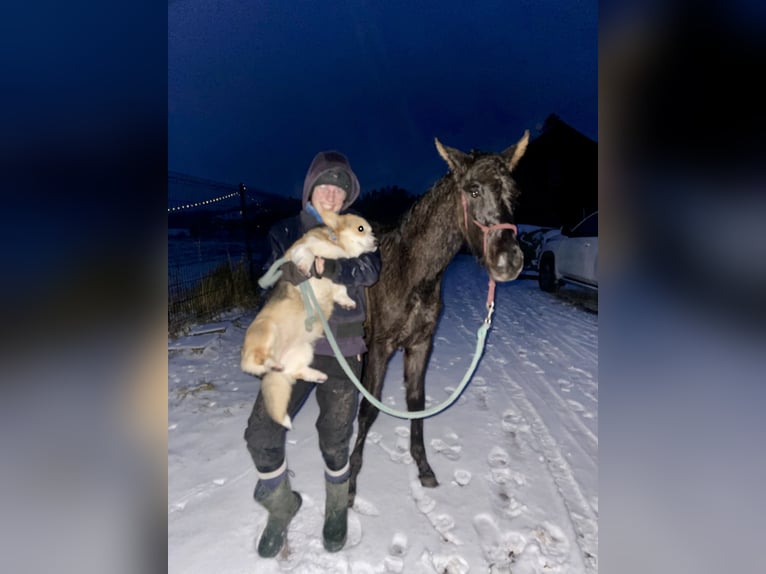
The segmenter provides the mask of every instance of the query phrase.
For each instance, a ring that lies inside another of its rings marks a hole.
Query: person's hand
[[[323,258],[317,256],[312,267],[312,276],[323,278],[335,279],[337,277],[339,270],[339,264],[337,260],[333,259],[324,260]]]
[[[281,278],[294,285],[298,285],[310,278],[308,276],[303,274],[295,264],[291,261],[288,261],[281,266],[282,273]]]

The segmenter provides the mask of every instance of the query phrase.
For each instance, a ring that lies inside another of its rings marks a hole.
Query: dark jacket
[[[365,288],[377,282],[381,266],[379,251],[366,253],[357,258],[339,259],[335,265],[328,265],[323,276],[347,287],[348,294],[357,304],[355,309],[350,310],[335,306],[329,324],[343,355],[348,357],[366,352],[363,327],[366,315],[366,305]],[[322,224],[307,209],[313,184],[323,172],[333,169],[342,169],[348,173],[352,182],[352,189],[347,195],[341,210],[343,214],[359,195],[360,189],[358,180],[344,156],[336,152],[322,152],[315,157],[307,173],[304,185],[303,198],[303,210],[296,216],[285,219],[274,225],[269,232],[270,255],[264,265],[264,271],[268,270],[273,262],[282,257],[288,248],[308,230]],[[315,343],[315,354],[320,355],[330,355],[334,354],[326,338],[322,337]]]

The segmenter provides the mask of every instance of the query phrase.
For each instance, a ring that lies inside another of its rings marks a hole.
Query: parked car
[[[593,289],[598,289],[598,212],[594,212],[572,227],[566,226],[562,227],[560,232],[547,235],[542,244],[538,268],[539,276],[539,285],[542,290],[548,292],[555,292],[564,283],[570,283]]]

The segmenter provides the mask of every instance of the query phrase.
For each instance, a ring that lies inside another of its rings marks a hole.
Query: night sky
[[[168,2],[168,169],[228,183],[246,182],[251,188],[297,197],[311,158],[322,149],[337,149],[347,155],[365,191],[395,184],[419,195],[447,170],[433,144],[434,136],[453,148],[499,151],[516,142],[526,128],[534,134],[551,112],[590,138],[597,139],[597,1],[460,2],[456,1],[364,1],[330,2],[270,0],[180,0]]]

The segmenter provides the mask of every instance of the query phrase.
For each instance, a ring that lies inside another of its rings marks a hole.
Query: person
[[[358,391],[340,365],[324,335],[315,343],[315,354],[312,366],[328,375],[327,381],[319,384],[298,380],[293,387],[287,414],[293,419],[314,389],[319,409],[316,425],[319,446],[325,465],[325,513],[323,529],[323,545],[328,552],[337,552],[346,544],[348,492],[350,474],[349,457],[350,444],[358,403]],[[258,478],[253,498],[268,511],[268,521],[258,543],[258,554],[263,557],[272,557],[278,554],[285,541],[287,527],[301,505],[301,495],[291,489],[285,448],[286,428],[272,420],[267,412],[260,392],[255,401],[245,432],[246,443],[255,465]],[[360,184],[346,157],[337,151],[327,151],[316,154],[305,176],[301,213],[274,224],[269,233],[271,254],[264,266],[265,271],[298,239],[309,229],[322,224],[318,210],[345,212],[359,196]],[[378,280],[381,264],[378,250],[356,258],[329,260],[316,259],[310,275],[328,278],[347,287],[348,293],[357,305],[354,309],[344,309],[336,304],[328,324],[342,353],[355,375],[360,380],[366,349],[363,326],[366,314],[365,288],[372,285]],[[308,279],[291,261],[282,265],[282,279],[296,285]]]

